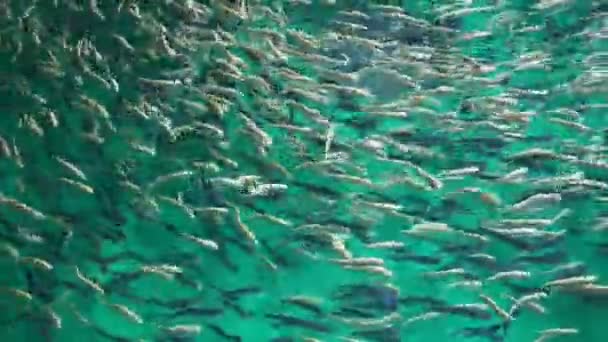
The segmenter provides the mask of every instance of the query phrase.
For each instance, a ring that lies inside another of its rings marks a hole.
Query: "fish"
[[[600,305],[608,290],[592,266],[605,252],[608,132],[604,127],[606,55],[598,49],[606,39],[604,5],[595,1],[572,12],[573,1],[544,0],[523,8],[507,0],[480,4],[465,1],[403,6],[390,2],[199,0],[160,2],[152,6],[132,1],[55,1],[0,4],[0,48],[6,61],[0,81],[0,234],[4,241],[0,260],[15,281],[1,288],[0,295],[9,304],[4,323],[51,340],[72,317],[82,326],[73,339],[186,341],[207,338],[244,341],[252,325],[259,340],[352,341],[398,341],[415,328],[427,341],[445,337],[507,341],[524,316],[554,319],[554,302],[573,297],[572,310],[585,313],[590,303]],[[547,340],[561,335],[590,340],[580,323],[560,316],[563,327],[528,333],[527,339]],[[106,309],[138,329],[114,331],[86,315],[85,307]]]

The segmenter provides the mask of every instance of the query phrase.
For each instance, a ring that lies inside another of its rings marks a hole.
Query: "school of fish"
[[[607,314],[608,275],[600,265],[608,256],[608,51],[608,5],[596,0],[484,1],[453,0],[407,3],[414,9],[372,1],[312,0],[184,0],[144,1],[8,0],[1,3],[0,154],[0,338],[10,341],[151,341],[479,341],[605,341],[590,332],[564,308]]]

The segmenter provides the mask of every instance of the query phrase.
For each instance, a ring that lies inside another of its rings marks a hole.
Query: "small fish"
[[[76,274],[77,277],[89,287],[104,296],[105,292],[97,283],[96,283],[83,275],[80,271],[78,267],[79,266],[75,266]]]
[[[298,318],[297,317],[284,314],[265,314],[265,317],[279,322],[288,326],[299,327],[305,329],[314,331],[322,333],[331,333],[332,329],[327,325],[321,322],[317,321],[310,320]]]
[[[192,324],[182,324],[180,325],[176,325],[162,328],[169,335],[181,338],[196,336],[200,335],[202,331],[202,327],[200,325]]]
[[[126,306],[119,304],[109,304],[110,307],[114,309],[122,315],[129,319],[129,320],[138,324],[143,324],[143,319],[137,314]]]
[[[560,202],[562,198],[560,194],[556,193],[542,193],[540,194],[536,194],[529,197],[515,204],[514,203],[510,210],[517,211],[526,211],[537,210],[547,206],[556,204]]]

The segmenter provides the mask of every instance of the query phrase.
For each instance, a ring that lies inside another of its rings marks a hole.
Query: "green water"
[[[250,1],[242,8],[225,1],[8,1],[0,5],[0,341],[535,341],[544,329],[576,329],[577,333],[554,337],[551,341],[605,341],[607,316],[608,196],[608,56],[607,7],[602,1],[410,1],[385,7],[362,1]],[[540,193],[555,196],[533,209],[525,208],[522,201]],[[515,307],[514,300],[533,293],[543,296],[534,307]],[[593,275],[591,280],[555,286],[546,282]],[[491,298],[510,318],[484,304],[480,294]],[[429,233],[428,225],[450,230]]]

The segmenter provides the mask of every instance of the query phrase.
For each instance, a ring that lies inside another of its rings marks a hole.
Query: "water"
[[[608,159],[606,153],[607,7],[600,1],[410,1],[392,6],[356,1],[250,1],[243,5],[220,1],[114,2],[12,1],[2,4],[0,126],[1,337],[3,341],[432,341],[547,341],[552,333],[555,341],[605,341],[606,287]]]

